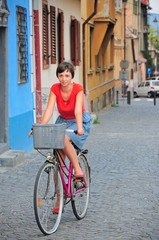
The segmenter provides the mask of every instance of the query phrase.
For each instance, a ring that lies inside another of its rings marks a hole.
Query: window
[[[133,79],[133,75],[134,75],[133,69],[131,69],[131,79]]]
[[[64,15],[62,10],[58,9],[58,51],[59,63],[63,62],[64,60]]]
[[[42,16],[42,21],[43,37],[43,47],[42,45],[43,53],[43,68],[45,69],[49,67],[49,54],[48,39],[48,8],[47,4],[43,3],[42,7],[43,11]]]
[[[50,7],[50,34],[51,50],[51,64],[55,64],[56,62],[56,11],[55,7],[51,6]]]
[[[145,88],[147,86],[150,86],[150,82],[146,82],[145,84]]]
[[[96,66],[97,70],[100,70],[101,68],[100,57],[100,53],[98,53],[98,55],[96,57]]]
[[[114,33],[111,37],[110,44],[110,64],[113,65],[114,63]]]
[[[115,5],[115,10],[118,11],[121,9],[122,9],[122,0],[116,0],[115,3],[116,7]]]
[[[90,58],[90,69],[92,69],[92,49],[91,51],[92,45],[92,39],[93,29],[94,29],[91,25],[90,28],[90,48],[89,52]]]
[[[25,8],[18,6],[16,6],[16,17],[17,35],[17,53],[18,71],[18,84],[26,83],[28,79],[28,41],[27,22],[27,11]]]
[[[79,65],[80,59],[80,24],[78,20],[73,17],[71,17],[71,58],[72,62],[75,66]]]
[[[107,92],[103,93],[103,108],[107,107],[106,106],[106,93]]]
[[[133,1],[133,13],[136,14],[137,14],[138,5],[138,1],[134,0]]]

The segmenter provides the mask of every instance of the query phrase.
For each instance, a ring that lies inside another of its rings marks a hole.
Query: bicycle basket
[[[65,133],[66,125],[65,123],[61,124],[35,124],[37,123],[33,124],[33,140],[34,148],[37,149],[63,149],[64,147]]]

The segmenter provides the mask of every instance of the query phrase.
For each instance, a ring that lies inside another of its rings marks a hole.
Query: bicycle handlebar
[[[64,130],[67,132],[78,134],[78,131],[77,130],[69,129]]]

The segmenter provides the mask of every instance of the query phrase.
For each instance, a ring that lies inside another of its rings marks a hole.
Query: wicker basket
[[[33,124],[33,140],[34,148],[37,149],[63,149],[64,147],[65,134],[66,124],[64,123],[62,124]]]

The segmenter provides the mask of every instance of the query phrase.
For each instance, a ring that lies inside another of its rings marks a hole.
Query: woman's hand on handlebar
[[[28,138],[30,138],[31,134],[32,136],[33,131],[31,130],[28,135]]]
[[[84,134],[84,130],[83,129],[79,129],[77,135],[83,135]]]

